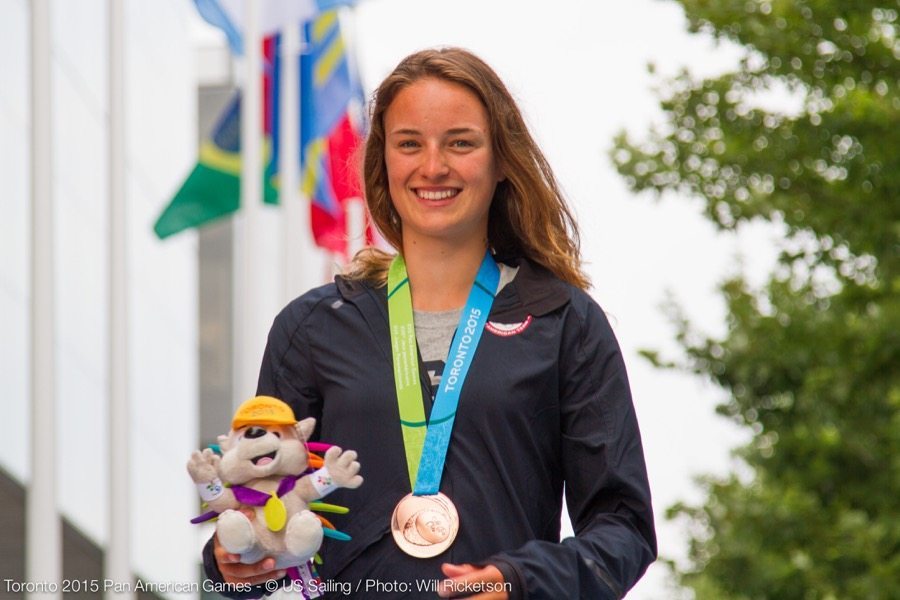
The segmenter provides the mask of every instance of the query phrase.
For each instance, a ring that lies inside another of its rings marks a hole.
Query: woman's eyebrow
[[[473,133],[480,133],[483,131],[479,128],[466,126],[468,127],[459,127],[450,129],[446,132],[449,134]]]
[[[420,135],[421,133],[420,131],[412,128],[400,128],[402,129],[397,129],[390,132],[389,131],[389,135]]]
[[[474,127],[456,127],[446,131],[444,135],[457,135],[471,133],[483,134],[484,133],[480,128]],[[393,130],[387,135],[421,135],[421,131],[413,128],[401,128],[399,129]]]

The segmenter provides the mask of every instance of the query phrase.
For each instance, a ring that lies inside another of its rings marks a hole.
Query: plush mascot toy
[[[276,568],[284,569],[306,564],[318,551],[323,539],[323,521],[309,510],[310,504],[339,487],[356,488],[362,484],[356,452],[328,445],[322,460],[314,462],[323,466],[313,471],[306,441],[314,430],[315,418],[308,418],[297,422],[290,407],[275,397],[258,396],[243,403],[236,411],[229,434],[218,437],[221,457],[209,449],[193,452],[187,467],[204,501],[213,512],[204,516],[218,516],[216,532],[220,544],[229,552],[240,555],[242,563],[253,563],[269,555],[276,559]]]

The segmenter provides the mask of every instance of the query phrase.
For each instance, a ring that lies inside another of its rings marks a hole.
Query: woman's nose
[[[433,178],[443,176],[449,174],[449,165],[447,164],[446,157],[440,148],[427,148],[423,157],[423,163],[421,167],[422,173],[426,178]]]

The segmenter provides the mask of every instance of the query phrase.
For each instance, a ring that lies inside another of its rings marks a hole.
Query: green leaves
[[[785,222],[791,236],[807,231],[820,239],[829,237],[831,247],[853,248],[853,259],[866,253],[896,269],[900,215],[900,101],[897,88],[900,77],[900,41],[896,40],[897,10],[856,3],[851,7],[825,2],[683,2],[692,26],[746,45],[747,54],[739,71],[699,81],[686,72],[669,82],[661,105],[667,120],[667,130],[653,132],[644,140],[636,143],[623,133],[616,140],[612,160],[635,191],[674,189],[706,199],[706,215],[719,226],[727,230],[756,217]],[[778,112],[759,107],[774,96],[789,109]]]
[[[900,576],[900,334],[900,43],[897,39],[898,4],[889,2],[681,0],[692,29],[743,45],[746,53],[737,71],[701,80],[686,72],[665,83],[660,101],[666,124],[637,138],[623,132],[615,140],[610,159],[636,192],[673,190],[702,199],[708,219],[726,231],[758,218],[784,225],[786,234],[777,268],[763,288],[754,290],[739,276],[720,286],[728,308],[727,335],[717,340],[695,330],[682,310],[670,304],[669,311],[684,358],[677,362],[648,350],[643,354],[658,367],[687,369],[712,380],[730,393],[718,411],[752,431],[752,442],[737,452],[749,468],[750,477],[703,480],[707,500],[700,506],[675,505],[669,515],[687,521],[691,534],[689,566],[674,571],[699,599],[891,598]]]

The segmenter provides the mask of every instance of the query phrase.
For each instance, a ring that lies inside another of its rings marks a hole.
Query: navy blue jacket
[[[337,278],[336,282],[308,292],[288,305],[274,320],[261,369],[258,392],[288,401],[299,418],[313,415],[317,420],[315,438],[358,451],[365,483],[357,490],[337,490],[327,501],[350,507],[350,514],[333,518],[336,527],[352,536],[352,542],[324,541],[321,576],[337,590],[348,581],[354,598],[436,598],[427,585],[442,578],[440,563],[496,564],[512,587],[511,598],[604,600],[623,597],[657,555],[649,488],[638,427],[621,352],[603,311],[584,291],[563,282],[526,260],[503,261],[521,267],[514,280],[499,292],[463,388],[440,489],[453,500],[461,516],[458,538],[446,552],[432,559],[412,559],[396,548],[388,526],[394,506],[410,491],[394,386],[385,288]],[[559,541],[563,488],[576,537]],[[428,415],[432,396],[429,377],[422,368],[421,381]],[[208,547],[205,553],[208,574],[220,580]],[[337,591],[325,598],[346,598]]]

